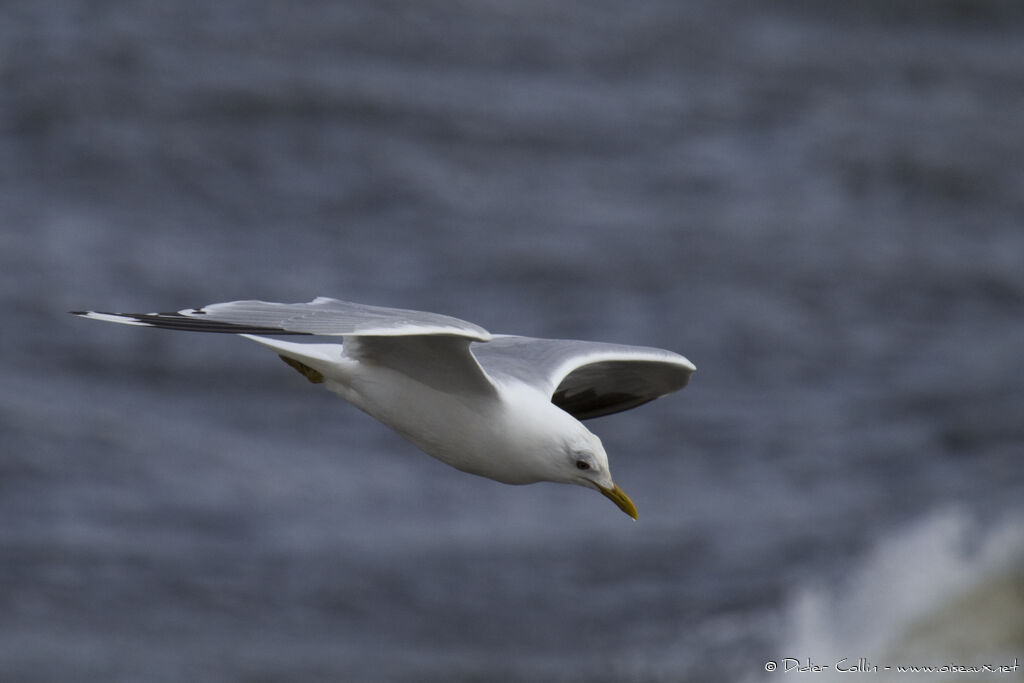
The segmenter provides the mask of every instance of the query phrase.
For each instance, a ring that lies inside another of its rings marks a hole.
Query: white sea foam
[[[811,671],[815,681],[848,680],[847,672],[871,673],[873,681],[906,680],[898,667],[935,667],[931,671],[944,673],[942,680],[975,680],[991,672],[984,667],[1011,667],[1000,680],[1024,680],[1024,516],[1010,517],[995,525],[982,525],[959,509],[946,509],[883,538],[841,585],[827,588],[820,586],[802,589],[790,599],[774,672],[765,675],[767,681],[786,672]]]

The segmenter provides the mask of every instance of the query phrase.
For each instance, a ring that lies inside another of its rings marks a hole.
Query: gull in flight
[[[580,421],[633,408],[684,387],[696,367],[683,356],[661,349],[585,341],[548,339],[492,334],[475,324],[440,314],[373,306],[319,297],[308,303],[283,304],[258,301],[233,301],[169,313],[136,314],[77,311],[73,314],[102,321],[178,330],[237,334],[276,351],[283,361],[314,383],[320,383],[409,440],[424,452],[457,469],[509,484],[526,484],[544,481],[581,485],[599,491],[635,520],[637,508],[613,481],[602,443]],[[265,335],[341,336],[343,343],[299,343],[269,338]]]

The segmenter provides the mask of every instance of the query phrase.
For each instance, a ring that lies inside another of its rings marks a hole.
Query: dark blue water
[[[482,3],[65,2],[5,2],[0,15],[0,282],[5,314],[0,353],[0,681],[612,681],[757,680],[767,660],[874,656],[974,663],[1023,654],[1024,469],[1024,12],[1015,1],[868,2],[829,9],[796,2]],[[641,517],[635,525],[599,495],[566,486],[507,487],[446,468],[243,339],[128,328],[72,318],[67,309],[169,310],[240,298],[303,302],[318,295],[451,314],[500,332],[654,345],[684,353],[700,368],[687,390],[641,409],[592,422]],[[971,645],[940,636],[966,604],[988,617]]]

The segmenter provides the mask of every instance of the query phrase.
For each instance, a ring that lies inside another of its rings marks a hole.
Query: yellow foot
[[[279,357],[286,363],[308,379],[312,383],[322,383],[324,379],[323,375],[319,372],[308,366],[294,359],[279,354]]]

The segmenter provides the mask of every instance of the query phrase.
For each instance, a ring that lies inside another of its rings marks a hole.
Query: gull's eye
[[[577,469],[582,470],[589,470],[591,466],[587,461],[583,460],[577,460],[576,465]]]

